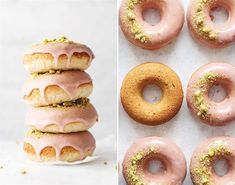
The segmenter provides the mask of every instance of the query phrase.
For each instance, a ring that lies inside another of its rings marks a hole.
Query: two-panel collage
[[[235,0],[0,0],[0,121],[0,185],[235,185]]]

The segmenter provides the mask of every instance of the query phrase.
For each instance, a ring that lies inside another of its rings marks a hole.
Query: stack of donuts
[[[97,112],[87,97],[92,93],[93,86],[91,77],[84,71],[89,67],[94,57],[93,52],[86,46],[69,40],[65,37],[51,40],[46,39],[41,43],[34,45],[27,50],[23,58],[23,64],[25,68],[31,75],[29,79],[25,83],[23,89],[23,98],[31,107],[26,116],[25,122],[30,129],[25,137],[23,148],[28,157],[32,160],[40,162],[58,161],[71,162],[83,160],[88,156],[92,155],[95,149],[95,140],[91,133],[86,131],[93,126],[98,119]]]

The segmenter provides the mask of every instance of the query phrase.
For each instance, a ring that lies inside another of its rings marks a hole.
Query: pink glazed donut
[[[229,137],[218,137],[214,138],[208,139],[198,146],[195,151],[191,159],[190,170],[191,178],[193,182],[194,185],[234,185],[235,183],[235,138]],[[223,159],[227,160],[228,164],[228,171],[226,175],[221,177],[216,174],[214,168],[213,168],[216,161],[222,159]]]
[[[189,7],[187,17],[188,26],[191,32],[192,36],[202,44],[209,47],[215,48],[219,48],[228,46],[230,44],[235,41],[235,0],[192,0],[192,1]],[[228,19],[225,23],[221,24],[214,24],[212,21],[213,17],[210,14],[212,9],[217,8],[218,7],[222,7],[226,9],[229,15]]]
[[[166,45],[170,43],[177,37],[181,30],[183,26],[184,22],[184,10],[182,5],[179,0],[160,0],[162,1],[156,0],[123,0],[120,7],[119,14],[119,20],[121,28],[124,34],[129,41],[135,45],[140,47],[146,49],[152,50],[161,48]],[[160,10],[161,17],[161,21],[155,25],[151,25],[145,21],[142,14],[146,10],[151,8]]]
[[[192,76],[189,82],[187,90],[187,94],[186,96],[189,109],[197,116],[206,123],[211,125],[218,126],[222,126],[226,124],[231,120],[235,119],[235,66],[225,63],[211,63],[206,65],[205,65],[198,69]],[[209,98],[209,92],[210,88],[214,85],[218,85],[219,83],[226,91],[227,95],[223,101],[219,102],[215,102]]]
[[[123,174],[126,181],[127,185],[145,185],[149,184],[166,185],[182,185],[185,178],[186,172],[186,162],[185,158],[183,154],[177,145],[171,141],[167,139],[156,137],[148,137],[141,139],[137,140],[128,150],[124,158],[123,165]],[[149,167],[149,162],[150,162],[156,160],[161,161],[165,169],[158,173],[154,173],[150,172]]]

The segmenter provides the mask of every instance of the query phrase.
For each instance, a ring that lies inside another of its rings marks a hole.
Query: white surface
[[[116,0],[110,0],[51,0],[47,1],[43,0],[32,1],[26,0],[12,0],[6,1],[0,0],[0,64],[0,99],[1,103],[0,114],[1,121],[0,138],[0,166],[4,166],[0,171],[0,184],[38,184],[42,185],[57,184],[99,184],[106,185],[115,184],[116,180],[116,146],[116,100],[116,35],[117,31],[116,14]],[[94,89],[91,99],[99,114],[99,122],[91,130],[98,143],[99,159],[86,164],[71,166],[44,166],[27,163],[21,157],[22,146],[16,143],[21,142],[26,129],[23,123],[25,114],[28,108],[21,99],[21,89],[23,82],[27,79],[28,75],[23,68],[21,60],[24,51],[31,45],[40,41],[45,38],[54,38],[62,35],[66,36],[76,41],[87,44],[94,52],[96,57],[88,71],[94,81]],[[28,172],[25,176],[20,173],[23,168]],[[109,141],[103,146],[102,142],[105,138]],[[107,165],[102,164],[106,161]]]
[[[234,54],[235,46],[224,49],[209,49],[204,47],[193,41],[190,35],[186,23],[181,33],[176,42],[175,42],[163,49],[156,51],[147,51],[134,46],[125,39],[121,30],[119,30],[120,34],[119,43],[119,89],[120,89],[122,81],[126,74],[134,67],[146,61],[155,61],[161,62],[169,66],[177,72],[182,81],[184,89],[184,94],[186,91],[186,87],[191,74],[199,67],[209,62],[216,61],[223,61],[235,64],[235,59]],[[165,124],[158,126],[151,127],[140,125],[142,124],[137,123],[127,116],[119,100],[119,162],[122,163],[123,157],[126,151],[135,139],[150,136],[158,136],[171,138],[174,141],[180,146],[187,159],[188,165],[193,151],[198,144],[208,137],[226,135],[235,136],[234,129],[235,131],[235,120],[230,125],[222,127],[212,127],[202,123],[191,115],[187,107],[185,97],[184,99],[183,106],[178,114],[172,120]],[[192,185],[189,174],[188,172],[184,185]],[[118,184],[125,185],[121,172],[119,175],[120,183]],[[189,0],[184,0],[184,6],[187,7]]]

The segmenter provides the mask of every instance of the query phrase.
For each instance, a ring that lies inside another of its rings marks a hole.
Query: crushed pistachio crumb
[[[84,97],[85,98],[80,98],[75,100],[69,101],[64,102],[55,104],[48,105],[47,107],[60,108],[66,107],[77,106],[85,106],[89,105],[90,101],[89,99]]]
[[[193,17],[194,24],[201,35],[205,38],[211,40],[216,40],[218,37],[218,33],[214,32],[206,23],[206,16],[204,12],[203,7],[210,6],[210,5],[212,2],[212,0],[197,0],[196,4],[196,8],[195,13]]]
[[[57,70],[51,69],[49,71],[45,72],[36,72],[38,73],[34,72],[36,73],[31,73],[31,77],[34,78],[35,78],[42,75],[55,74],[60,74],[64,71],[60,70]]]
[[[3,169],[3,166],[0,166],[0,169]]]
[[[23,169],[22,171],[21,169],[21,174],[24,175],[28,174],[27,173],[27,171]]]
[[[108,163],[106,161],[102,164],[107,165]]]
[[[142,0],[128,0],[127,5],[126,12],[126,14],[125,18],[132,34],[133,34],[135,39],[141,41],[139,42],[146,43],[148,40],[149,42],[149,36],[145,33],[144,32],[141,25],[137,22],[136,16],[134,12],[134,6],[142,2]]]
[[[222,158],[226,156],[231,155],[231,152],[224,146],[222,141],[219,141],[210,146],[207,153],[206,154],[202,154],[198,156],[198,162],[199,162],[198,166],[194,169],[193,168],[192,173],[194,180],[197,182],[194,184],[201,185],[213,185],[212,172],[213,165],[212,165],[215,159],[219,157],[220,158]]]
[[[75,43],[67,38],[68,37],[61,36],[61,37],[53,39],[44,39],[43,42],[44,44],[51,43]]]
[[[212,83],[217,79],[218,75],[210,72],[208,73],[207,73],[201,78],[200,79],[196,85],[196,89],[194,93],[195,107],[197,108],[198,112],[197,111],[197,116],[201,117],[205,119],[207,116],[209,109],[209,107],[205,100],[204,95],[206,86],[207,86]]]
[[[40,138],[47,135],[53,134],[54,133],[50,133],[42,132],[38,130],[32,129],[33,130],[29,130],[27,134],[28,137],[33,137]]]

